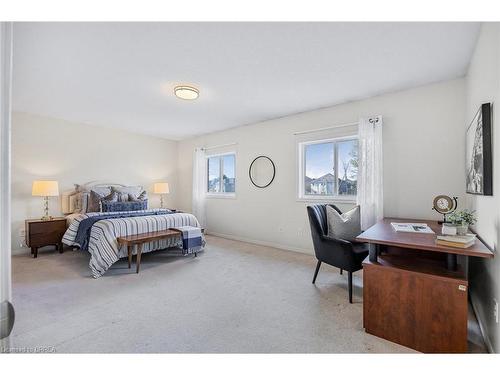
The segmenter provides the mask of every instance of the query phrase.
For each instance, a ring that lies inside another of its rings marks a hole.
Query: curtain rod
[[[306,134],[314,132],[316,132],[338,128],[352,126],[357,125],[360,123],[358,122],[354,122],[350,123],[345,123],[327,127],[309,130],[301,131],[293,133],[293,135],[297,135]]]
[[[224,144],[212,146],[206,147],[201,147],[201,150],[208,150],[216,148],[224,147],[229,146],[235,145],[239,144],[237,142],[233,142],[233,143]]]

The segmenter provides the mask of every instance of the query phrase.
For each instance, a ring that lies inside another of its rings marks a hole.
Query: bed
[[[77,185],[74,191],[63,193],[62,198],[62,206],[68,222],[68,228],[64,234],[62,242],[67,245],[89,252],[91,256],[89,264],[91,273],[94,278],[99,278],[119,259],[127,256],[127,249],[118,245],[117,237],[138,234],[188,226],[200,228],[200,224],[194,215],[187,213],[181,213],[173,212],[167,209],[149,209],[133,211],[99,212],[86,212],[85,208],[79,206],[72,197],[82,191],[89,191],[111,186],[127,189],[127,186],[119,184],[88,183],[84,185]],[[174,238],[157,241],[145,244],[142,251],[144,253],[167,248],[182,250],[182,255],[203,250],[205,243],[202,232],[199,233],[202,238],[202,245],[194,249],[183,249],[181,240]]]

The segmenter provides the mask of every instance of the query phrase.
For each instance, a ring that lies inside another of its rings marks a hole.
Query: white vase
[[[445,235],[457,235],[457,227],[455,224],[447,223],[443,223],[442,228],[442,234]]]
[[[469,226],[467,224],[457,225],[457,235],[463,236],[467,235]]]

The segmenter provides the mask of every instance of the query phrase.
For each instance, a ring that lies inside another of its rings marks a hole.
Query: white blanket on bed
[[[186,213],[173,213],[175,214],[141,216],[124,218],[104,219],[96,222],[91,229],[88,250],[91,255],[89,266],[93,277],[97,278],[103,275],[109,267],[121,258],[127,256],[127,251],[126,247],[119,248],[117,240],[118,237],[155,231],[163,230],[175,227],[187,226],[200,227],[200,224],[194,215]],[[72,246],[79,246],[75,242],[74,243],[80,222],[84,219],[98,215],[105,215],[110,213],[88,213],[86,214],[81,214],[73,219],[64,236],[62,242],[67,245]],[[150,252],[156,250],[182,245],[182,241],[177,238],[170,238],[165,240],[151,242],[144,244],[142,252]]]

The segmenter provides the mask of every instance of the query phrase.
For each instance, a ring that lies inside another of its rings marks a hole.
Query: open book
[[[433,231],[427,224],[423,223],[398,223],[392,222],[391,225],[396,232],[422,233],[427,233],[431,234],[435,233]]]

